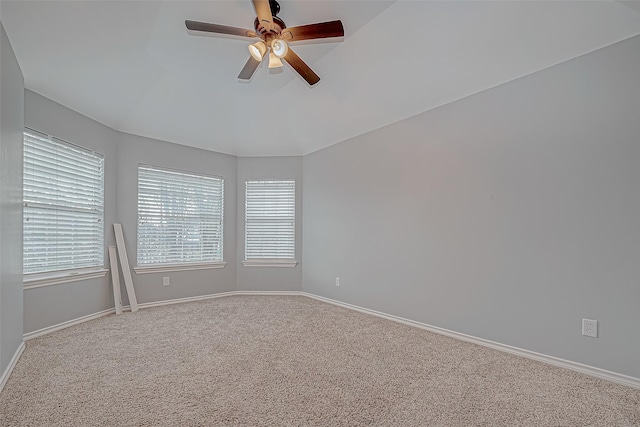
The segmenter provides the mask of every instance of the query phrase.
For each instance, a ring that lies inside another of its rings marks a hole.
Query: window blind
[[[223,228],[224,182],[222,178],[164,169],[153,166],[139,165],[138,172],[138,220],[137,261],[138,265],[166,265],[218,262],[223,261]]]
[[[100,154],[32,130],[26,130],[24,134],[23,181],[23,270],[24,274],[104,266],[104,157]]]
[[[245,259],[294,259],[295,255],[295,180],[246,180],[245,210]]]

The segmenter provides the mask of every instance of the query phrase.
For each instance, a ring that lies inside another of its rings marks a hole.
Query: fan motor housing
[[[274,26],[271,30],[267,30],[262,24],[257,16],[254,22],[254,28],[257,34],[263,39],[265,39],[267,35],[272,35],[276,36],[281,34],[282,30],[286,29],[286,25],[283,20],[276,16],[272,16],[273,20]]]

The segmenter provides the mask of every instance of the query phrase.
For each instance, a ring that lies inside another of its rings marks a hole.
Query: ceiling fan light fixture
[[[271,44],[271,49],[274,54],[279,58],[283,58],[287,54],[288,50],[288,45],[284,40],[278,39],[274,39]]]
[[[269,63],[268,68],[276,68],[283,67],[283,64],[279,57],[277,57],[272,51],[269,55]]]
[[[266,45],[263,41],[259,41],[257,42],[252,44],[248,46],[249,51],[251,56],[257,61],[261,61],[266,53],[267,49]]]
[[[276,68],[283,67],[283,60],[303,79],[312,87],[320,81],[320,77],[288,46],[289,42],[293,43],[299,41],[341,37],[344,37],[344,27],[340,20],[329,21],[293,27],[287,27],[282,19],[276,16],[279,11],[278,0],[252,0],[253,6],[257,16],[254,20],[253,30],[231,26],[189,20],[185,20],[185,26],[190,31],[237,36],[253,39],[248,47],[250,56],[237,77],[241,80],[250,80],[269,52],[269,68]],[[259,37],[259,41],[254,40]]]

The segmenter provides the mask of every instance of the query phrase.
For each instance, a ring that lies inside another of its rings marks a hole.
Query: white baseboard
[[[300,291],[231,291],[227,292],[190,297],[159,301],[138,304],[140,309],[144,309],[153,307],[204,300],[224,297],[236,295],[301,295]],[[116,308],[112,308],[70,320],[57,324],[24,334],[23,338],[25,341],[91,320],[114,313]],[[123,311],[131,311],[131,306],[123,306]]]
[[[160,306],[182,303],[198,301],[219,298],[237,295],[300,295],[300,291],[230,291],[220,293],[189,297],[167,300],[139,304],[139,308],[142,309]],[[125,306],[124,309],[130,310],[130,306]]]
[[[640,378],[633,377],[571,361],[500,343],[468,335],[404,318],[346,303],[320,296],[304,292],[300,294],[314,299],[353,310],[372,315],[396,322],[422,329],[486,347],[531,359],[552,365],[564,368],[634,388],[640,389]]]
[[[161,306],[182,303],[191,302],[210,299],[231,296],[236,294],[236,291],[232,291],[228,292],[189,297],[167,300],[153,302],[143,303],[139,304],[139,308],[142,309]],[[125,307],[130,310],[129,306]]]
[[[17,363],[25,348],[25,344],[23,340],[19,346],[7,367],[0,378],[0,392],[2,391],[12,372]]]
[[[23,338],[25,341],[54,332],[75,325],[114,313],[116,308],[113,308],[80,317],[24,334]],[[229,292],[199,296],[176,299],[138,304],[140,309],[173,304],[196,301],[227,296],[235,295],[235,291]],[[130,306],[123,306],[123,310],[126,310],[130,311]]]
[[[54,325],[24,334],[23,337],[25,341],[63,329],[68,327],[111,314],[111,313],[115,313],[115,308],[105,310],[74,319],[73,319]]]
[[[183,303],[237,295],[303,296],[367,314],[372,315],[396,322],[415,327],[494,349],[578,372],[634,388],[640,389],[640,378],[633,377],[579,363],[496,342],[472,336],[385,313],[301,291],[231,291],[221,293],[153,302],[138,304],[141,309],[173,304]],[[114,313],[116,309],[110,309],[75,319],[25,334],[23,339],[27,340],[93,319]],[[5,382],[8,375],[6,371],[1,380]],[[0,391],[4,383],[0,382]],[[24,344],[19,351],[24,350]],[[128,306],[123,309],[130,309]]]
[[[301,296],[303,292],[297,291],[236,291],[235,294],[238,295],[261,295],[282,296]]]

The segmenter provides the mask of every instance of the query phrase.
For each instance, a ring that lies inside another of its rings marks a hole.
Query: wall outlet
[[[336,277],[335,282],[335,286],[338,287],[340,286],[340,278],[338,277]]]
[[[170,277],[163,277],[163,286],[170,286]]]
[[[597,337],[598,335],[598,320],[582,319],[582,335],[592,337]]]

